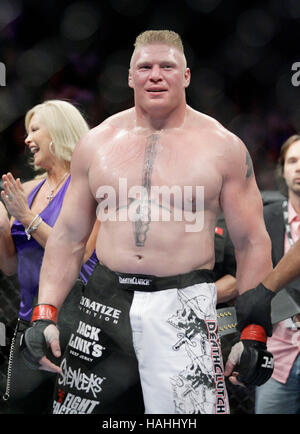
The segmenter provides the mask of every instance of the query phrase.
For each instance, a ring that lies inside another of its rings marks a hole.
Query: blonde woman
[[[70,163],[73,151],[78,141],[90,129],[78,110],[69,102],[58,100],[49,100],[32,108],[26,113],[25,124],[27,135],[25,142],[32,154],[34,167],[44,171],[43,176],[21,184],[20,179],[15,179],[11,173],[3,175],[3,189],[1,196],[5,206],[0,202],[0,267],[5,274],[10,275],[18,273],[20,288],[20,304],[17,327],[12,345],[6,390],[4,397],[8,404],[9,412],[34,413],[44,412],[51,399],[55,376],[30,369],[19,356],[20,337],[28,325],[31,318],[33,304],[37,296],[39,277],[45,246],[49,235],[59,215],[70,180]],[[96,223],[87,245],[79,278],[60,314],[61,331],[60,340],[64,349],[68,341],[70,326],[76,315],[76,303],[79,299],[82,289],[97,262],[94,250],[95,240],[98,228]]]

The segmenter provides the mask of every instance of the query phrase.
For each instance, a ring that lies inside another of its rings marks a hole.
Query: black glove
[[[261,282],[256,288],[249,290],[238,296],[235,302],[236,313],[237,315],[237,330],[242,331],[248,324],[254,324],[261,325],[265,329],[268,336],[272,336],[271,309],[271,299],[275,296],[275,292],[268,290]]]
[[[272,376],[274,365],[273,355],[267,351],[266,345],[260,342],[250,341],[243,341],[244,348],[241,355],[237,379],[247,386],[250,385],[259,386],[265,383]]]
[[[34,308],[30,327],[28,327],[23,336],[21,342],[21,353],[25,364],[32,369],[39,369],[40,365],[39,361],[46,353],[48,347],[52,340],[59,337],[59,332],[56,326],[57,310],[54,306],[46,305],[38,305]]]
[[[30,368],[35,369],[39,369],[40,366],[39,361],[46,353],[48,347],[44,333],[49,324],[56,324],[52,321],[48,320],[37,320],[26,330],[22,338],[21,351],[25,364]]]
[[[241,335],[241,340],[233,346],[228,358],[228,359],[234,366],[239,365],[235,368],[238,373],[237,379],[248,387],[250,385],[255,386],[259,386],[265,383],[272,376],[274,365],[273,355],[267,351],[266,344],[266,334],[264,330],[261,326],[251,325],[244,329]]]

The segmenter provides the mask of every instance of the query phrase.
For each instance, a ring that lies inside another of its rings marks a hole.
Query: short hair
[[[72,104],[66,101],[60,100],[48,100],[33,107],[26,113],[25,120],[25,126],[27,133],[29,128],[29,124],[32,118],[35,114],[39,114],[41,120],[47,129],[50,137],[53,142],[55,155],[60,161],[69,163],[76,145],[82,136],[89,131],[89,126],[78,109]]]
[[[296,141],[300,141],[300,136],[299,134],[295,134],[291,136],[283,143],[281,147],[279,156],[277,162],[276,172],[279,189],[284,195],[287,195],[287,187],[285,181],[283,177],[283,172],[285,161],[286,155],[289,149]]]
[[[158,42],[159,43],[164,43],[176,47],[180,52],[184,53],[183,43],[180,35],[173,31],[167,30],[149,30],[145,31],[138,35],[135,41],[134,46],[136,48],[139,46],[145,45]]]

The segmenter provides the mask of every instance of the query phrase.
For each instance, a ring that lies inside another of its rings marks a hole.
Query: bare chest
[[[174,134],[170,135],[158,134],[153,134],[147,137],[135,135],[128,135],[124,137],[115,139],[99,147],[90,169],[89,178],[91,189],[95,197],[99,202],[99,188],[105,186],[114,191],[117,198],[125,189],[129,198],[131,191],[142,188],[145,193],[153,196],[157,191],[161,192],[167,189],[170,193],[179,192],[189,194],[193,202],[197,193],[197,189],[201,188],[204,193],[206,203],[218,200],[222,182],[222,156],[212,148],[210,143],[205,142],[205,138],[198,137],[194,134]]]

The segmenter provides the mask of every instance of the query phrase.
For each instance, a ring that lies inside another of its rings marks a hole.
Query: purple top
[[[28,241],[23,224],[19,221],[15,220],[11,228],[11,232],[16,248],[18,260],[18,276],[20,288],[20,303],[19,318],[30,321],[33,304],[33,300],[38,290],[39,278],[44,252],[44,248],[32,237]],[[40,214],[44,222],[53,227],[61,210],[64,197],[70,181],[70,175],[59,191]],[[80,278],[86,283],[94,268],[98,261],[95,250],[91,257],[82,267],[80,273]],[[45,181],[45,179],[35,187],[30,193],[27,201],[30,208],[35,196]]]

